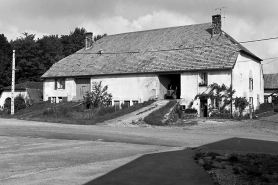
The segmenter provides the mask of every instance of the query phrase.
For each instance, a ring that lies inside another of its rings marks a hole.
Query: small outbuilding
[[[32,103],[41,102],[43,99],[43,83],[41,82],[23,82],[25,83],[16,84],[15,87],[14,97],[20,95],[24,97],[25,101],[28,101]],[[0,107],[4,107],[5,102],[10,102],[11,100],[12,95],[11,90],[11,86],[9,86],[4,88],[0,94]]]

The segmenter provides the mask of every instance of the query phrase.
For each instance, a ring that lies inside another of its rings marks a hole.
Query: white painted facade
[[[90,78],[91,90],[93,85],[93,84],[102,81],[102,86],[108,85],[108,93],[111,93],[113,95],[112,99],[112,103],[115,101],[120,101],[121,104],[125,101],[130,101],[130,105],[132,105],[133,101],[142,102],[147,100],[153,98],[153,99],[158,97],[159,87],[159,82],[157,74],[132,74],[130,75],[110,75],[105,77],[101,76],[94,76]],[[43,97],[44,101],[50,100],[49,98],[57,103],[61,101],[62,97],[67,97],[67,101],[76,101],[76,84],[74,78],[66,78],[65,89],[60,89],[54,90],[55,84],[55,79],[45,79],[44,84],[44,93]]]
[[[264,84],[262,66],[259,61],[255,60],[243,53],[238,54],[238,58],[233,70],[233,87],[236,91],[235,96],[240,97],[245,97],[249,101],[251,96],[252,99],[253,97],[253,105],[255,110],[259,105],[260,104],[264,102]],[[253,89],[249,89],[249,79],[252,78],[253,80]]]
[[[207,73],[207,84],[209,85],[215,83],[220,85],[225,84],[228,88],[232,84],[236,92],[234,97],[246,97],[248,101],[252,96],[254,108],[256,108],[259,104],[264,102],[264,89],[262,69],[261,64],[244,54],[240,53],[236,62],[233,70],[224,70],[185,72],[180,73],[180,85],[181,93],[180,98],[185,100],[186,104],[189,105],[196,95],[202,93],[207,90],[207,86],[199,86],[201,79],[200,73]],[[103,86],[108,85],[108,92],[113,95],[112,104],[116,101],[122,103],[125,101],[130,101],[130,105],[132,105],[134,101],[141,102],[146,101],[149,99],[158,98],[162,98],[165,92],[165,87],[162,86],[158,74],[124,74],[120,75],[92,76],[90,79],[91,90],[94,83],[102,81]],[[68,102],[76,100],[76,84],[74,78],[66,78],[65,89],[60,89],[54,90],[55,84],[55,79],[45,79],[44,84],[44,102],[54,97],[54,101],[58,102],[62,100],[62,97],[67,97]],[[200,99],[194,101],[193,107],[197,109],[200,114]],[[249,79],[253,78],[253,89],[249,90]],[[210,100],[208,100],[208,104],[211,104]]]

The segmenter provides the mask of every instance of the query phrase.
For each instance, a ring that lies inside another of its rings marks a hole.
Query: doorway
[[[208,108],[207,99],[201,99],[200,102],[200,117],[208,117]]]
[[[162,75],[158,75],[159,80],[160,84],[159,91],[159,97],[160,99],[164,99],[166,94],[168,90],[175,90],[176,92],[176,98],[179,99],[180,99],[181,79],[180,81],[181,75],[179,74],[164,74]],[[171,96],[168,97],[171,98]]]
[[[84,97],[86,93],[89,92],[90,92],[90,78],[77,78],[76,80],[75,78],[76,86],[76,100],[78,100],[83,99],[83,95]]]

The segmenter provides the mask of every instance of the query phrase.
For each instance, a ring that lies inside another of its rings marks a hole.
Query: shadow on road
[[[278,154],[278,142],[259,140],[240,138],[232,138],[223,140],[198,147],[196,150],[190,149],[185,149],[185,150],[157,153],[145,155],[102,176],[83,185],[128,185],[132,184],[137,185],[138,184],[151,185],[155,184],[164,185],[181,185],[188,184],[200,185],[202,184],[207,185],[214,184],[208,173],[200,166],[196,164],[193,158],[195,151],[199,151],[202,150],[203,152],[214,151],[229,153],[241,152],[248,153],[261,153]]]
[[[145,155],[133,161],[114,170],[107,174],[89,182],[83,185],[129,185],[133,184],[148,185],[152,185],[156,184],[163,185],[182,185],[186,184],[203,185],[213,185],[213,182],[205,170],[194,162],[193,157],[195,152],[191,149],[186,149],[184,150],[167,152],[150,154]]]

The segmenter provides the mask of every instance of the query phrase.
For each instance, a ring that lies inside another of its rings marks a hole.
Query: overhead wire
[[[85,52],[79,53],[73,53],[76,54],[95,54],[99,55],[108,54],[132,54],[141,53],[156,52],[160,52],[177,51],[188,50],[204,48],[211,47],[218,47],[227,45],[228,46],[234,46],[238,44],[231,45],[233,44],[216,44],[218,45],[214,45],[196,46],[192,47],[176,48],[166,49],[154,50],[138,51],[140,50],[135,51],[131,51],[115,52],[89,52],[83,53]],[[240,42],[236,42],[241,44],[246,43],[256,42],[270,40],[278,39],[278,37],[271,37],[273,38],[268,38],[262,39],[252,40]],[[261,60],[263,60],[276,59],[272,61],[267,63],[263,64],[264,65],[274,62],[277,60],[278,60],[278,57],[273,57],[269,58],[265,58]],[[243,62],[252,61],[250,60],[247,60],[243,61],[237,61],[239,62]],[[239,52],[239,50],[233,49],[235,52]]]

